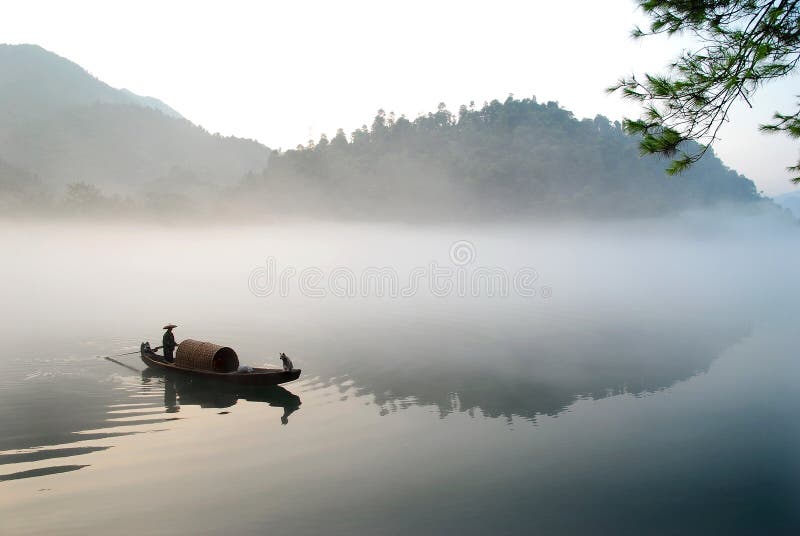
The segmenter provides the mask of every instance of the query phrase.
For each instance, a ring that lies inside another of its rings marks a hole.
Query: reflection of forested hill
[[[760,199],[751,181],[727,168],[711,154],[685,175],[667,178],[664,173],[665,161],[639,157],[636,141],[622,132],[619,125],[601,116],[580,121],[553,102],[538,104],[535,99],[516,100],[510,97],[504,102],[493,101],[480,108],[462,106],[456,115],[441,105],[437,111],[411,121],[379,112],[371,126],[353,132],[349,140],[341,129],[331,141],[323,136],[318,143],[274,155],[270,165],[261,176],[249,176],[242,189],[249,198],[268,199],[288,212],[309,211],[348,216],[415,218],[419,219],[547,216],[568,214],[629,216],[663,214],[687,208],[725,202],[752,202]]]
[[[387,342],[391,328],[379,322],[363,327],[364,333],[381,333],[374,342],[365,334],[363,353],[328,356],[335,365],[329,370],[321,363],[318,374],[328,373],[360,396],[370,396],[386,412],[413,405],[435,406],[442,415],[460,411],[477,412],[489,417],[521,417],[535,421],[536,415],[557,415],[580,397],[600,398],[627,393],[636,395],[658,391],[707,370],[722,352],[748,335],[750,328],[743,319],[708,319],[684,323],[678,314],[663,316],[664,323],[651,324],[634,318],[600,319],[554,327],[543,330],[510,317],[492,319],[493,333],[465,333],[463,327],[442,325],[430,332],[399,333]]]

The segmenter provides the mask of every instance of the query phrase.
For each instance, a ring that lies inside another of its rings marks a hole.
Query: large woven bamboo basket
[[[178,345],[175,360],[176,365],[184,368],[226,373],[231,372],[235,372],[239,366],[239,361],[236,353],[233,349],[208,342],[185,339]]]

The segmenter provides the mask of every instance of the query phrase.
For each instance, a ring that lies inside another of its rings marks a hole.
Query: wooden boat
[[[147,366],[157,370],[166,371],[199,377],[210,380],[241,385],[276,385],[296,380],[301,374],[300,368],[287,371],[275,368],[252,368],[247,371],[218,372],[211,370],[184,367],[174,363],[166,362],[162,356],[153,351],[147,343],[142,343],[141,348],[141,359]]]

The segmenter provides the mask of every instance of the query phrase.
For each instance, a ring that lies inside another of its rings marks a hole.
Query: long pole
[[[109,356],[107,356],[103,358],[135,372],[141,373],[142,371],[138,369],[127,364],[121,362]]]
[[[97,356],[98,358],[102,358],[106,359],[114,357],[126,356],[127,355],[139,354],[141,352],[138,350],[126,353],[116,354],[104,356]]]

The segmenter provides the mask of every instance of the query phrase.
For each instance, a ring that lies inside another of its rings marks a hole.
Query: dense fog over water
[[[59,353],[58,342],[69,342],[73,354],[112,353],[109,337],[132,345],[146,339],[158,344],[161,324],[178,322],[178,338],[208,339],[235,347],[245,362],[274,361],[280,350],[296,355],[310,373],[323,379],[349,377],[359,389],[388,401],[395,397],[413,397],[449,412],[454,392],[460,398],[457,407],[481,409],[491,414],[532,416],[559,411],[575,397],[658,390],[706,368],[719,352],[748,335],[755,325],[791,312],[795,295],[792,277],[798,266],[795,226],[756,219],[746,222],[698,214],[679,220],[533,227],[430,227],[321,224],[239,227],[69,226],[34,224],[5,229],[3,249],[15,252],[5,260],[3,338],[20,353]],[[513,399],[496,401],[481,388],[489,370],[495,382],[494,392]]]
[[[789,534],[799,520],[787,501],[796,488],[791,461],[800,441],[796,415],[796,276],[800,263],[796,224],[761,216],[698,212],[676,218],[539,226],[392,225],[325,223],[239,226],[17,222],[1,226],[0,245],[6,253],[0,283],[1,395],[0,510],[4,530],[46,532],[68,525],[67,533],[100,527],[109,534],[156,524],[187,535],[197,522],[221,531],[223,518],[207,513],[213,485],[214,504],[240,513],[223,519],[226,532],[245,535],[268,525],[279,532],[330,533],[374,532],[388,526],[425,533],[518,532],[533,524],[550,533],[672,533],[687,526],[747,535],[755,526]],[[211,388],[147,372],[136,354],[103,361],[96,356],[135,352],[143,341],[160,344],[162,324],[177,323],[176,335],[233,346],[243,364],[279,366],[278,352],[286,352],[303,371],[300,381],[260,392]],[[100,501],[110,492],[105,482],[121,484],[127,513],[79,506]],[[183,490],[154,510],[149,499],[153,486]],[[751,505],[746,511],[728,507],[730,502]],[[55,513],[45,518],[36,515],[43,507]],[[676,517],[665,517],[665,501]]]

